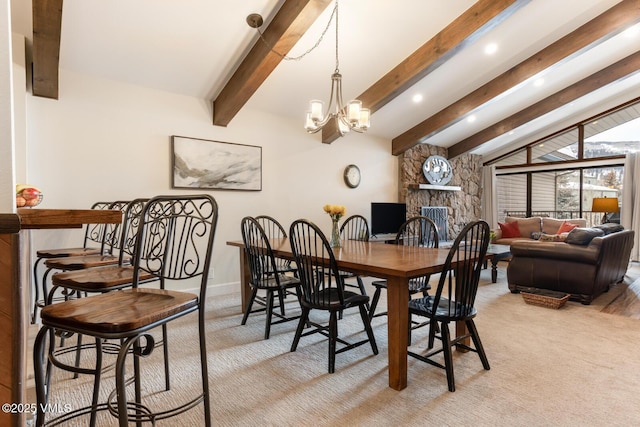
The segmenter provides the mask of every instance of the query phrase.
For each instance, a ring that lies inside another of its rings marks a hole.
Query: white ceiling
[[[261,13],[267,24],[284,0],[278,0],[64,0],[60,68],[200,98],[213,100],[258,35],[244,21],[249,13]],[[489,33],[465,48],[410,89],[372,115],[369,133],[390,139],[395,137],[617,4],[620,0],[533,0]],[[340,68],[343,78],[345,101],[364,91],[473,4],[474,0],[340,0]],[[474,112],[477,120],[470,124],[464,117],[426,142],[447,147],[638,50],[640,38],[620,36],[583,53],[563,65],[541,73],[545,83],[538,88],[528,81],[502,97],[499,102],[491,102]],[[332,25],[317,49],[298,61],[283,61],[256,92],[245,107],[288,117],[300,123],[303,132],[303,117],[310,99],[328,100],[331,74],[335,65],[335,31]],[[612,85],[587,98],[518,130],[513,134],[497,138],[474,151],[481,155],[504,151],[509,144],[528,142],[532,136],[589,117],[595,106],[617,103],[640,96],[639,77],[634,77],[616,86]],[[288,55],[295,56],[307,50],[315,43],[328,21],[332,9],[330,5]],[[482,51],[489,42],[498,43],[498,51],[490,57]],[[413,103],[410,98],[418,92],[425,97],[420,104]],[[14,25],[29,25],[15,18]],[[17,9],[26,9],[21,1]]]

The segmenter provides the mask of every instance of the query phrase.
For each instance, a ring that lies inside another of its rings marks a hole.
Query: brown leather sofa
[[[570,299],[588,305],[601,293],[608,291],[610,285],[622,281],[627,269],[633,244],[634,230],[623,230],[599,237],[595,237],[586,245],[571,244],[564,242],[549,242],[518,240],[511,244],[512,259],[507,268],[508,287],[513,294],[529,288],[547,289],[571,294]]]

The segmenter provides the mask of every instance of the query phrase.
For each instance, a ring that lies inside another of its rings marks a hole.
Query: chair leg
[[[335,373],[335,362],[336,348],[338,332],[338,326],[337,324],[338,320],[337,311],[331,311],[329,321],[329,345],[328,354],[329,358],[328,363],[328,373]]]
[[[205,315],[203,310],[199,310],[199,342],[200,348],[201,370],[203,393],[205,427],[211,427],[211,405],[209,393],[209,381],[208,370],[207,353],[206,342],[205,319]]]
[[[79,368],[80,364],[81,355],[82,343],[82,334],[76,334],[77,340],[76,346],[75,365],[76,368]],[[79,374],[78,372],[74,372],[73,378],[76,379],[78,378]]]
[[[285,316],[285,303],[286,289],[279,289],[278,292],[278,296],[280,307],[280,312],[282,316]]]
[[[380,287],[376,287],[370,306],[369,311],[369,317],[370,321],[374,316],[375,314],[375,310],[379,301],[381,294],[381,289]]]
[[[302,311],[296,331],[292,345],[290,351],[295,352],[297,348],[300,338],[304,328],[307,323],[310,309],[302,306]]]
[[[36,426],[40,427],[44,425],[44,408],[49,399],[45,390],[49,387],[45,379],[44,355],[46,335],[49,335],[49,328],[43,326],[38,332],[35,339],[33,352],[34,374],[36,397],[37,404],[36,411]]]
[[[264,339],[269,339],[270,333],[270,329],[272,320],[273,312],[274,293],[271,289],[267,289],[266,294],[266,311],[265,330]],[[281,298],[281,293],[278,291],[278,293]]]
[[[360,305],[359,308],[361,317],[374,355],[378,355],[378,349],[377,345],[373,331],[371,327],[370,320],[368,316],[368,311],[364,305]]]
[[[481,360],[484,370],[490,370],[490,366],[482,344],[474,322],[472,319],[470,319],[465,321],[467,328],[469,331],[475,347],[478,354]]]
[[[94,382],[92,403],[92,407],[90,421],[90,427],[95,427],[96,425],[97,410],[99,397],[100,383],[101,380],[102,362],[103,355],[102,350],[102,339],[95,337],[96,347],[96,360],[94,376]]]
[[[126,392],[125,363],[127,354],[132,345],[136,340],[135,336],[134,338],[129,338],[123,341],[116,361],[116,381],[118,418],[120,427],[128,427],[127,397]],[[134,360],[136,357],[134,354]]]
[[[170,390],[171,385],[170,384],[170,370],[169,365],[168,334],[167,325],[163,323],[162,328],[162,332],[163,336],[162,340],[163,344],[163,355],[164,359],[165,389],[166,391]]]
[[[38,280],[38,276],[37,272],[39,263],[44,259],[39,257],[34,264],[33,268],[34,288],[34,298],[33,309],[31,319],[31,323],[34,324],[36,323],[37,314],[38,310],[38,302],[40,298],[39,295],[40,293]]]
[[[365,287],[361,277],[358,275],[357,274],[356,278],[358,285],[359,288],[362,295],[367,295]],[[366,309],[369,310],[370,310],[370,305],[368,301],[366,304]]]
[[[455,392],[455,383],[453,367],[452,346],[450,338],[449,326],[446,322],[441,322],[441,334],[446,374],[448,384],[448,388],[450,392]]]
[[[246,306],[241,325],[245,325],[252,308],[252,306],[256,297],[257,292],[257,288],[254,287],[252,290],[251,296]]]

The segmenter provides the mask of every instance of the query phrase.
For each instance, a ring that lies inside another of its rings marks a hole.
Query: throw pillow
[[[575,224],[570,223],[566,221],[564,221],[560,226],[557,232],[557,234],[566,233],[564,232],[569,232],[577,227],[577,225]]]
[[[542,235],[544,233],[540,231],[536,231],[531,233],[530,237],[535,240],[539,240]]]
[[[575,228],[569,232],[567,237],[564,243],[579,245],[588,245],[593,238],[604,235],[604,231],[598,228]]]
[[[605,235],[624,230],[624,228],[622,225],[614,223],[607,223],[593,227],[603,230],[603,231]]]
[[[513,222],[517,222],[520,236],[525,237],[530,237],[531,233],[537,231],[541,231],[541,218],[539,217],[520,218],[512,217],[505,217],[505,223],[509,224]]]
[[[502,234],[502,238],[508,238],[521,237],[520,231],[517,222],[507,223],[500,223],[501,222],[497,223],[499,224]]]
[[[568,234],[567,233],[559,234],[548,234],[542,233],[541,237],[540,235],[539,241],[556,242],[564,242],[566,239]]]

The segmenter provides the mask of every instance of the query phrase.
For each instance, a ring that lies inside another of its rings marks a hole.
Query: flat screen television
[[[371,202],[371,234],[375,236],[376,235],[392,233],[393,234],[397,233],[400,227],[406,220],[406,203],[397,203]]]

